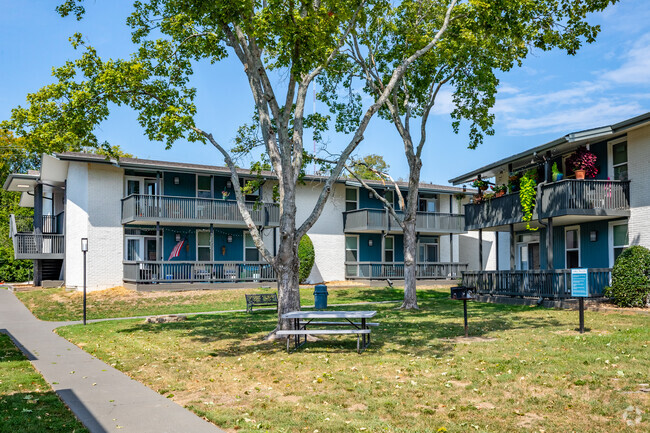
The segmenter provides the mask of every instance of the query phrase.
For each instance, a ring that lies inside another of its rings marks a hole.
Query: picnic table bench
[[[246,301],[246,311],[250,314],[253,310],[253,306],[275,306],[277,311],[278,305],[277,293],[271,293],[269,294],[257,294],[245,295]]]
[[[377,311],[295,311],[281,315],[283,319],[288,319],[293,321],[293,329],[276,331],[278,336],[287,336],[287,352],[290,352],[291,341],[293,340],[296,349],[306,343],[308,335],[357,335],[357,352],[359,353],[369,346],[370,340],[371,326],[378,326],[378,323],[372,323],[365,321],[375,316]],[[306,326],[332,326],[336,327],[345,326],[351,326],[353,329],[312,329],[308,330]],[[323,321],[318,319],[341,319],[337,321]],[[304,342],[300,343],[301,337],[304,337]]]

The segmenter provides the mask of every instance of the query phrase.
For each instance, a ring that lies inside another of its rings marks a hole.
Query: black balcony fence
[[[276,281],[276,276],[273,267],[266,262],[245,262],[211,261],[204,262],[192,261],[129,261],[123,263],[123,281],[133,283],[152,283],[156,284],[177,283],[212,282],[253,282]]]
[[[404,262],[345,262],[346,274],[346,278],[351,279],[404,279]],[[466,270],[468,265],[464,263],[438,262],[425,262],[416,264],[416,278],[421,279],[435,279],[460,278],[462,271]]]
[[[524,297],[555,299],[564,299],[571,298],[571,269],[561,269],[559,270],[518,270],[496,271],[463,271],[461,285],[470,288],[477,294],[497,296]],[[605,288],[611,283],[611,268],[592,268],[588,269],[589,297],[603,297]]]

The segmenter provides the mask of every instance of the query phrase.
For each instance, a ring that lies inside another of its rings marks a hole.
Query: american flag
[[[184,238],[180,240],[173,249],[168,259],[168,261],[179,256],[180,252],[185,241],[185,238]]]

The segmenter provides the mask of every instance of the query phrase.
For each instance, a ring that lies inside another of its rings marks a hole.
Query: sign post
[[[571,269],[571,297],[577,297],[579,301],[579,325],[580,333],[584,333],[584,298],[588,297],[589,292],[588,275],[588,269]]]
[[[86,325],[86,308],[87,304],[86,291],[86,255],[88,251],[88,238],[81,238],[81,250],[83,253],[83,325]]]

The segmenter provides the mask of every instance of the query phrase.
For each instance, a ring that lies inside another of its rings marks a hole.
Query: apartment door
[[[145,179],[144,182],[144,186],[145,194],[148,195],[158,195],[158,185],[156,180],[154,179]]]
[[[539,235],[525,234],[527,235],[519,235],[517,241],[517,254],[518,258],[517,267],[518,270],[531,270],[540,269],[540,244]]]
[[[151,261],[155,261],[158,259],[156,255],[156,238],[146,237],[145,239],[144,237],[145,250],[145,254],[146,260]]]

